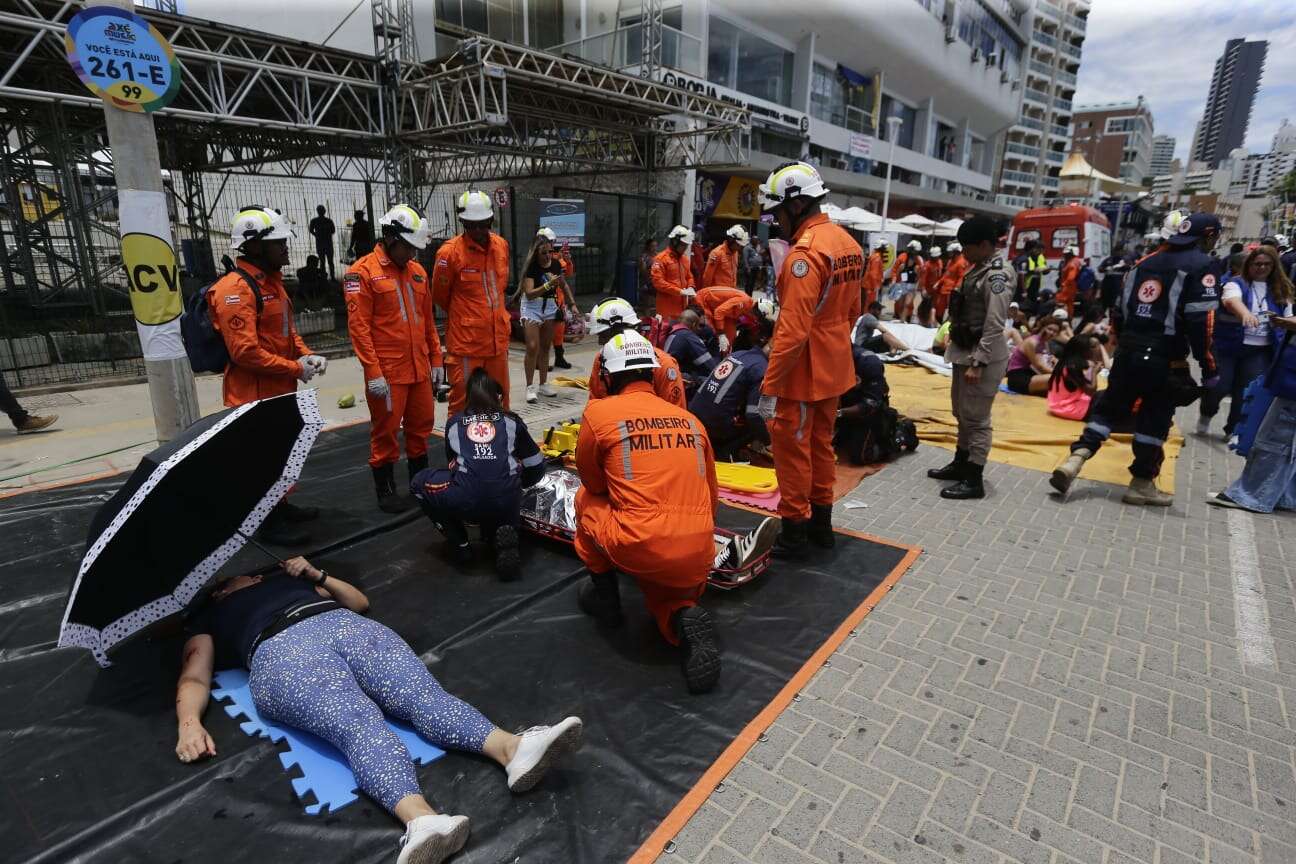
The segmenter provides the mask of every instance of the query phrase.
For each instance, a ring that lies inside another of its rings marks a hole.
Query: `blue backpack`
[[[208,295],[214,286],[214,282],[207,285],[186,300],[180,322],[181,335],[192,370],[196,373],[207,372],[223,372],[231,361],[223,338],[212,320]],[[240,268],[234,267],[226,271],[237,273],[251,289],[256,305],[256,314],[258,319],[263,309],[263,300],[258,286],[252,276]]]

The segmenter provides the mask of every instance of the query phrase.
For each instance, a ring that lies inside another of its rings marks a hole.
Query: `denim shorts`
[[[546,297],[538,298],[525,298],[521,299],[520,312],[520,318],[524,321],[530,321],[540,323],[553,320],[557,309],[557,305],[554,299]]]

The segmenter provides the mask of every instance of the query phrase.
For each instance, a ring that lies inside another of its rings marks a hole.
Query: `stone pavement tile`
[[[844,794],[839,802],[829,816],[828,823],[836,832],[856,843],[866,835],[881,805],[881,798],[857,788],[850,788]]]
[[[758,798],[752,798],[719,835],[720,839],[732,849],[742,854],[750,854],[770,830],[781,814],[780,809],[766,801]]]
[[[817,864],[811,857],[782,840],[776,837],[769,837],[751,856],[752,864]]]
[[[829,813],[831,804],[823,799],[809,793],[803,793],[790,806],[785,814],[771,830],[771,834],[800,848],[808,847],[810,842]]]
[[[695,814],[674,839],[675,847],[674,854],[686,861],[692,862],[699,859],[703,851],[730,821],[731,815],[708,801]]]
[[[879,864],[879,859],[841,837],[828,831],[821,831],[815,839],[809,851],[813,857],[824,864]]]

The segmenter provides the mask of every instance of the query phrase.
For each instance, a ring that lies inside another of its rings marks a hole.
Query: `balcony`
[[[1049,130],[1049,134],[1066,138],[1070,137],[1069,126],[1050,125]]]
[[[1037,4],[1037,12],[1041,15],[1057,22],[1063,21],[1067,16],[1065,12],[1060,8],[1045,0],[1041,0]]]
[[[1058,97],[1053,99],[1053,107],[1070,114],[1072,110],[1072,100]]]
[[[1002,194],[997,194],[995,198],[996,203],[1003,205],[1012,207],[1029,208],[1031,205],[1031,200],[1027,197]]]
[[[1040,148],[1014,142],[1008,142],[1005,146],[1005,152],[1011,154],[1029,157],[1038,159],[1041,153]]]
[[[1064,163],[1066,154],[1058,151],[1048,150],[1045,156],[1046,161],[1049,163],[1060,165]]]
[[[1070,85],[1073,89],[1076,85],[1077,81],[1077,75],[1058,69],[1055,74],[1055,77],[1058,82]]]
[[[1035,182],[1036,176],[1032,174],[1008,170],[1002,171],[1002,179],[1007,182],[1013,182],[1023,185],[1032,186]]]
[[[1053,77],[1055,71],[1053,66],[1032,59],[1029,62],[1029,69],[1043,78],[1049,79]]]
[[[1044,176],[1046,177],[1041,178],[1041,185],[1043,188],[1055,190],[1059,188],[1060,182],[1058,177]]]
[[[1068,14],[1064,16],[1063,23],[1069,28],[1075,31],[1082,33],[1086,32],[1087,28],[1087,20],[1073,15]]]
[[[1063,53],[1068,55],[1078,61],[1080,60],[1082,53],[1081,47],[1065,42],[1061,44],[1061,49]]]
[[[1036,44],[1056,48],[1058,42],[1054,37],[1037,30],[1032,33],[1031,38],[1032,42]]]
[[[1044,129],[1044,125],[1041,121],[1023,115],[1017,120],[1015,125],[1042,132]]]
[[[1028,99],[1038,104],[1045,108],[1049,103],[1049,97],[1045,92],[1026,87],[1024,90],[1024,98]]]

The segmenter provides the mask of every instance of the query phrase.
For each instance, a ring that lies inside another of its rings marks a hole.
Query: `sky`
[[[1204,107],[1215,62],[1230,37],[1269,41],[1265,66],[1252,114],[1245,145],[1251,153],[1267,152],[1284,116],[1296,124],[1296,8],[1289,0],[1094,0],[1082,54],[1074,103],[1132,101],[1142,94],[1150,104],[1156,133],[1176,136],[1176,156],[1185,161],[1195,126]]]

